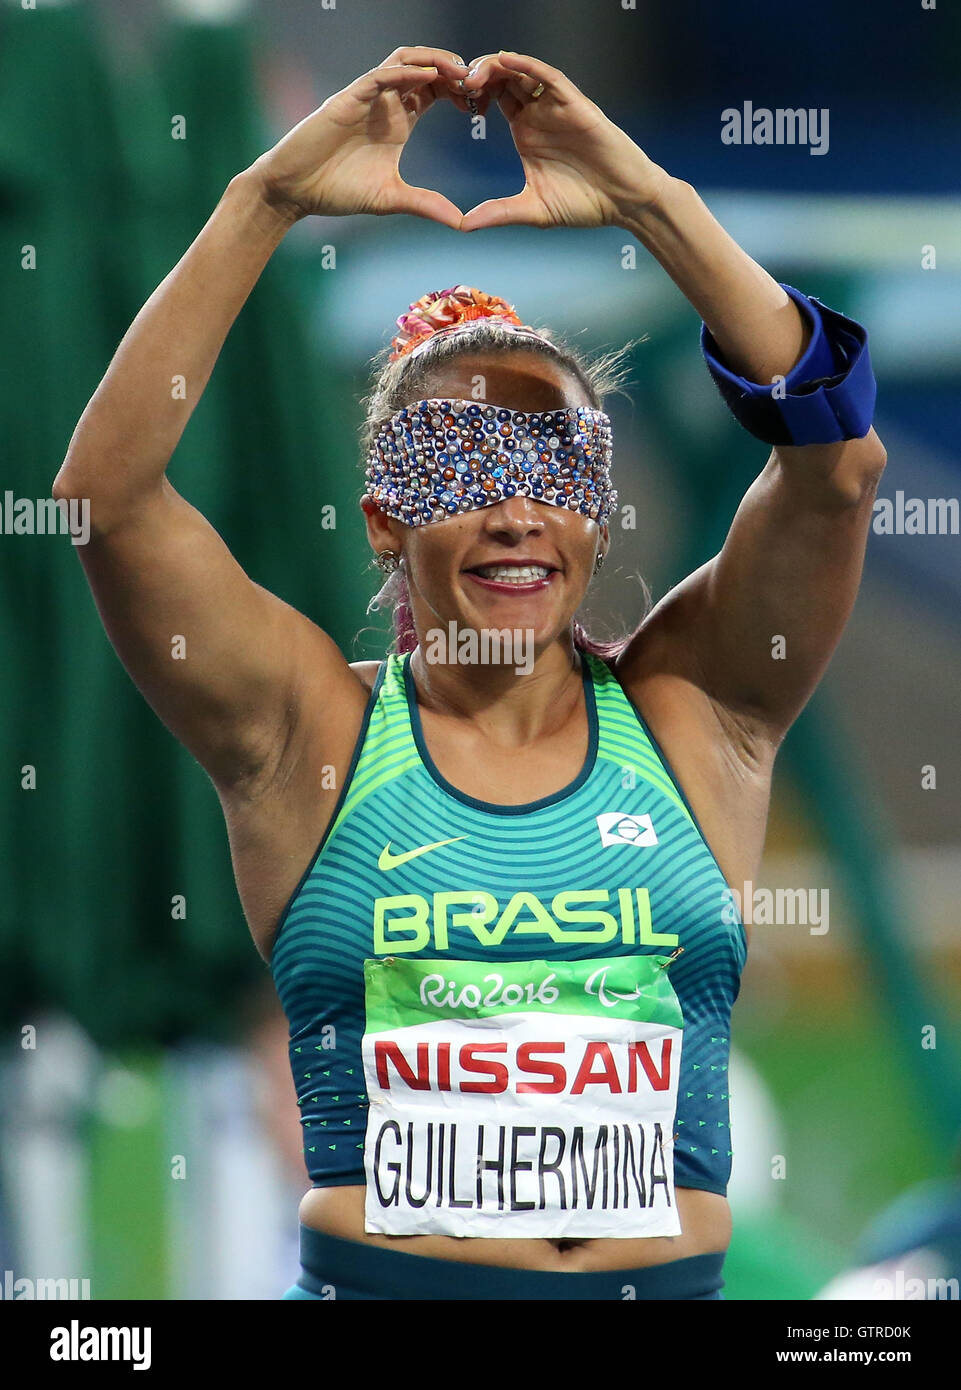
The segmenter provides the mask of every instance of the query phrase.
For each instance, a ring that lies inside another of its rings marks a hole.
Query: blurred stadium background
[[[961,218],[958,85],[961,21],[956,7],[814,0],[799,8],[701,0],[562,0],[450,7],[439,0],[260,0],[0,0],[0,428],[3,488],[17,498],[45,498],[78,418],[134,314],[197,234],[230,178],[326,98],[405,43],[433,41],[470,56],[508,46],[558,65],[657,161],[696,186],[726,227],[771,273],[867,323],[879,382],[878,428],[890,453],[881,495],[957,499],[961,485]],[[2,893],[0,897],[0,1269],[29,1277],[89,1277],[93,1298],[275,1298],[297,1275],[297,1200],[306,1186],[282,1014],[239,910],[217,798],[203,773],[151,714],[109,647],[68,538],[1,535]],[[830,890],[830,931],[757,924],[735,1018],[732,1065],[735,1236],[725,1273],[732,1300],[871,1296],[863,1269],[923,1248],[910,1272],[959,1275],[961,776],[961,536],[872,535],[861,598],[838,655],[780,756],[762,884]],[[173,483],[213,521],[249,574],[324,625],[350,660],[383,655],[386,635],[364,612],[376,586],[361,520],[357,431],[368,360],[419,294],[465,280],[508,298],[528,321],[555,326],[594,349],[643,333],[628,397],[612,398],[620,499],[637,507],[637,529],[619,532],[587,616],[608,633],[637,620],[641,573],[657,597],[718,548],[738,500],[768,452],[729,418],[699,358],[697,315],[641,246],[627,269],[624,232],[505,229],[470,238],[410,218],[309,219],[289,234],[240,317],[170,468]],[[439,186],[464,208],[519,187],[517,156],[496,108],[480,141],[454,107],[437,107],[416,132],[401,166],[408,181]],[[743,105],[829,109],[830,150],[722,145],[721,110]],[[320,528],[321,507],[334,505],[337,528]]]

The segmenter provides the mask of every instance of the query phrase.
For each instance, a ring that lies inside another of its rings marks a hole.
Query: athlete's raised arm
[[[781,441],[741,503],[721,552],[671,591],[651,613],[618,662],[618,676],[629,687],[666,675],[707,695],[738,737],[775,747],[812,692],[834,649],[855,600],[884,449],[870,423],[874,384],[853,323],[787,292],[724,231],[691,186],[659,167],[559,70],[528,55],[501,53],[476,60],[476,72],[464,81],[483,111],[495,98],[509,123],[527,180],[521,194],[480,204],[464,216],[463,230],[521,222],[542,227],[618,225],[635,235],[662,265],[705,321],[714,367],[733,409],[758,437]],[[534,80],[538,99],[519,100]],[[812,384],[829,378],[831,395]]]
[[[332,701],[354,675],[333,642],[319,628],[248,578],[211,525],[169,484],[165,469],[209,378],[230,327],[287,230],[303,216],[404,212],[459,226],[461,212],[438,192],[408,186],[397,171],[402,151],[417,118],[439,96],[449,96],[464,69],[446,49],[402,48],[334,95],[245,171],[234,177],[196,240],[138,313],[75,430],[52,491],[56,498],[89,499],[92,537],[79,553],[108,634],[127,670],[161,718],[201,762],[220,789],[248,785],[270,771],[297,719],[302,672],[309,667],[314,688],[328,689]],[[184,659],[173,659],[172,639],[185,638]]]
[[[712,371],[736,415],[758,438],[780,441],[739,505],[721,552],[676,586],[654,610],[622,659],[627,680],[666,658],[677,674],[708,694],[748,752],[776,747],[813,692],[830,659],[853,607],[860,581],[876,489],[887,457],[872,426],[874,386],[862,328],[793,289],[790,294],[742,250],[716,221],[692,187],[672,180],[651,205],[625,223],[654,253],[705,320],[703,340]]]

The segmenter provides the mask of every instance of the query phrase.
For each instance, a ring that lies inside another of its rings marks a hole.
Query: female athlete
[[[302,1274],[285,1298],[719,1299],[730,1230],[729,1021],[747,946],[734,895],[759,869],[776,749],[823,673],[854,603],[884,450],[871,426],[875,387],[862,327],[769,276],[718,225],[693,188],[657,165],[558,69],[525,54],[486,54],[469,67],[446,49],[405,47],[334,95],[232,181],[197,239],[139,312],[76,428],[53,495],[91,499],[92,538],[80,555],[110,639],[149,703],[208,771],[222,801],[242,908],[286,1010],[311,1188],[300,1205]],[[324,630],[249,580],[207,521],[173,489],[164,472],[233,323],[275,247],[301,217],[414,214],[466,231],[509,224],[622,227],[657,259],[701,316],[706,364],[737,419],[773,451],[739,507],[721,552],[676,587],[612,650],[592,643],[574,617],[609,546],[617,509],[602,394],[614,378],[527,324],[502,299],[461,284],[412,302],[367,400],[364,509],[370,543],[385,572],[400,640],[385,661],[348,663]],[[438,191],[406,185],[397,167],[410,131],[433,102],[483,115],[495,100],[509,124],[527,178],[522,193],[461,212]],[[190,659],[171,660],[171,634],[184,634]],[[186,380],[187,400],[170,397],[173,376]]]

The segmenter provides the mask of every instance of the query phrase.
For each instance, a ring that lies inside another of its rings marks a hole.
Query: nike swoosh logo
[[[428,844],[400,854],[391,853],[390,841],[382,850],[378,859],[378,868],[384,871],[392,869],[419,856],[442,846],[467,837],[463,836],[458,836]]]

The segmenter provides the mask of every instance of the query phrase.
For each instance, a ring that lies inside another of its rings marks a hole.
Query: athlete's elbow
[[[886,452],[876,436],[873,440],[866,436],[863,440],[849,441],[849,452],[829,480],[834,503],[842,508],[861,508],[873,501],[886,464]],[[850,448],[851,444],[861,446],[855,449]]]
[[[57,501],[68,501],[77,496],[77,489],[74,484],[74,479],[65,461],[53,481],[51,488],[51,497]]]
[[[50,495],[57,501],[70,501],[91,497],[91,469],[82,456],[69,449],[53,482]]]
[[[842,511],[863,506],[873,499],[886,464],[887,456],[884,447],[873,428],[861,438],[833,444],[805,446],[780,446],[774,451],[783,476],[794,492],[799,490],[806,500],[806,504],[818,511]]]
[[[836,485],[849,505],[859,507],[873,499],[886,465],[887,455],[883,445],[873,428],[862,439],[849,441],[845,467],[839,468]]]
[[[885,447],[873,427],[862,439],[856,442],[863,447],[859,451],[859,463],[866,480],[866,487],[871,488],[876,487],[886,466],[887,456]]]

